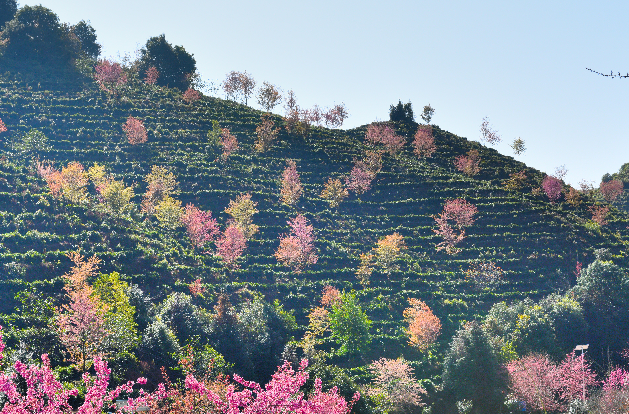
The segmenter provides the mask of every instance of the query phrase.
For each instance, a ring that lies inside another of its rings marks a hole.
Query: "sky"
[[[586,67],[602,72],[629,72],[628,38],[629,1],[534,0],[456,1],[390,0],[329,0],[307,1],[292,0],[170,1],[118,0],[96,1],[43,0],[37,2],[19,1],[19,6],[42,4],[57,13],[61,21],[73,24],[85,19],[95,28],[104,58],[115,58],[138,51],[150,37],[164,34],[170,43],[182,46],[195,57],[201,78],[219,87],[229,71],[246,71],[260,84],[266,80],[286,92],[293,89],[300,107],[330,107],[343,101],[350,113],[343,129],[388,119],[389,105],[411,101],[418,121],[423,106],[429,104],[436,110],[431,122],[443,129],[472,140],[480,140],[480,126],[485,116],[503,140],[494,147],[503,154],[514,156],[509,144],[518,137],[525,141],[527,152],[515,158],[551,175],[561,165],[567,169],[566,181],[577,187],[582,179],[598,185],[603,174],[617,172],[622,164],[629,162],[629,79],[610,79],[587,71]],[[220,89],[215,96],[224,97]]]

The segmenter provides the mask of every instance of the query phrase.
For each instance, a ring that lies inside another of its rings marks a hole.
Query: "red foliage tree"
[[[437,224],[438,228],[432,230],[445,240],[437,245],[437,250],[445,249],[448,254],[456,253],[458,251],[455,245],[462,241],[465,236],[465,232],[464,228],[472,225],[476,219],[474,217],[477,212],[477,208],[472,204],[463,199],[447,200],[442,213],[438,216],[434,217]]]
[[[316,263],[318,259],[314,245],[314,230],[312,225],[308,224],[308,220],[302,215],[298,215],[295,219],[287,221],[291,229],[291,235],[285,235],[280,238],[280,245],[275,254],[275,256],[279,262],[293,268],[295,272],[300,273],[307,265]]]
[[[434,138],[432,132],[432,127],[429,125],[420,125],[417,130],[415,134],[413,143],[414,147],[414,153],[420,158],[426,158],[431,157],[436,150],[436,146],[434,142]]]
[[[221,258],[228,269],[233,269],[238,268],[237,259],[241,257],[246,247],[246,239],[241,229],[235,225],[231,225],[225,230],[223,234],[216,243],[216,256]]]
[[[605,182],[601,182],[599,189],[600,192],[607,202],[611,202],[615,201],[623,192],[623,182],[620,180],[612,180]]]
[[[605,226],[608,222],[606,219],[607,215],[609,212],[609,208],[604,206],[594,205],[589,207],[589,209],[592,214],[592,220],[600,226]]]
[[[128,142],[132,145],[134,145],[147,142],[147,132],[144,126],[142,121],[131,116],[129,116],[126,122],[122,127],[127,136]]]
[[[211,212],[206,212],[201,210],[192,204],[188,204],[180,219],[181,221],[186,227],[187,232],[193,245],[198,248],[203,248],[208,242],[213,241],[220,232],[216,219],[212,218]]]
[[[470,150],[466,155],[462,155],[455,157],[454,164],[457,169],[468,176],[472,176],[477,175],[480,171],[480,158],[478,150]]]
[[[283,172],[281,180],[281,190],[280,195],[282,202],[288,205],[295,205],[302,193],[302,186],[299,175],[296,168],[296,163],[292,160],[287,160],[288,165]]]
[[[199,92],[194,89],[190,88],[188,88],[184,93],[182,97],[182,98],[186,103],[190,104],[195,102],[199,100],[201,96]]]
[[[562,193],[563,185],[562,181],[557,178],[553,176],[547,176],[542,180],[542,188],[552,204],[553,203],[560,199]]]

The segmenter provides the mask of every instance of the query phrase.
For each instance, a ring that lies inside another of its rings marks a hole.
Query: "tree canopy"
[[[149,68],[155,67],[159,74],[156,83],[161,86],[167,86],[177,88],[183,91],[187,90],[190,86],[192,81],[191,77],[196,71],[196,61],[192,54],[188,53],[182,46],[174,46],[167,41],[164,34],[159,36],[150,38],[140,52],[141,55],[138,63],[140,76],[145,75]]]

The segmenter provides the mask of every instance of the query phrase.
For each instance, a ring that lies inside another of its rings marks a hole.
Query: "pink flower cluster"
[[[315,388],[313,393],[306,399],[301,389],[308,379],[310,375],[304,371],[308,364],[308,360],[302,360],[297,373],[288,361],[284,363],[273,376],[270,382],[263,389],[258,383],[247,381],[237,375],[233,377],[236,383],[243,387],[243,391],[236,391],[235,385],[228,385],[225,400],[208,388],[191,374],[186,377],[185,384],[187,388],[207,397],[215,406],[220,413],[231,414],[241,413],[246,414],[262,413],[269,414],[291,413],[310,414],[348,414],[354,404],[360,397],[360,393],[355,393],[352,401],[348,404],[343,397],[339,395],[337,386],[326,392],[322,392],[322,383],[319,378],[315,379]]]

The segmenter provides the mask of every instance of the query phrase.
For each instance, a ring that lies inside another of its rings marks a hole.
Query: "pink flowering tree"
[[[220,137],[220,143],[223,149],[221,156],[221,158],[224,162],[232,153],[238,149],[238,142],[236,137],[232,134],[228,128],[223,128]]]
[[[34,364],[27,365],[19,361],[14,363],[12,373],[0,372],[0,389],[6,398],[5,402],[2,408],[2,413],[10,414],[47,413],[53,414],[74,412],[69,403],[70,398],[78,396],[78,389],[67,389],[55,376],[51,368],[50,361],[47,354],[43,354],[41,358],[43,363],[39,366]],[[116,400],[120,395],[132,393],[136,384],[144,385],[148,381],[144,378],[139,378],[136,382],[130,381],[111,390],[108,389],[111,371],[107,366],[107,363],[100,358],[95,358],[93,362],[96,376],[92,377],[85,372],[82,377],[86,390],[84,403],[75,411],[81,414],[99,414],[106,410],[114,409]],[[138,398],[129,398],[125,409],[130,412],[137,408],[153,405],[170,396],[162,383],[153,393],[148,393],[143,389],[138,389]],[[5,357],[3,353],[5,346],[0,334],[0,361]],[[25,392],[20,384],[18,388],[19,376],[26,387]]]
[[[416,412],[417,408],[424,405],[421,400],[426,391],[421,386],[413,377],[413,368],[405,361],[401,358],[395,359],[380,358],[372,363],[369,368],[374,378],[372,387],[368,392],[369,395],[375,396],[380,406],[387,412]],[[385,398],[377,398],[381,396]]]
[[[471,150],[465,155],[460,155],[455,158],[454,163],[455,167],[461,172],[470,177],[477,175],[480,171],[480,158],[478,150]]]
[[[241,229],[237,225],[233,224],[226,229],[216,243],[216,256],[220,257],[224,263],[226,268],[230,269],[234,269],[238,268],[237,260],[241,257],[246,247],[246,239]]]
[[[427,158],[431,157],[436,150],[436,146],[434,140],[432,132],[432,127],[429,125],[420,125],[417,130],[414,136],[413,147],[414,145],[414,153],[420,158]]]
[[[392,155],[397,154],[405,144],[405,140],[404,137],[397,135],[391,126],[384,124],[372,124],[368,126],[365,136],[365,142],[372,144],[383,144],[387,151]]]
[[[557,201],[561,197],[563,186],[563,184],[561,180],[553,176],[546,176],[542,182],[542,188],[552,204]]]
[[[7,128],[3,121],[0,118],[0,133],[8,131],[7,130]]]
[[[317,263],[318,258],[314,244],[314,230],[312,225],[308,224],[308,220],[302,215],[298,215],[295,219],[287,221],[291,229],[291,234],[282,236],[280,240],[280,245],[275,254],[275,256],[279,262],[293,268],[295,272],[299,273],[308,265]]]
[[[459,250],[455,247],[465,236],[465,228],[471,226],[475,221],[474,217],[477,212],[477,207],[463,199],[455,199],[446,201],[444,208],[441,214],[434,217],[437,225],[437,229],[432,229],[435,233],[443,238],[443,241],[437,245],[437,250],[444,250],[449,254],[455,253]]]
[[[189,237],[194,246],[201,249],[205,247],[208,242],[214,241],[216,237],[220,232],[217,221],[212,217],[211,212],[207,211],[207,212],[201,210],[192,204],[188,204],[185,208],[184,212],[181,216],[180,220],[185,226]]]
[[[592,214],[592,221],[596,223],[600,226],[604,226],[608,223],[607,218],[609,211],[609,207],[597,205],[589,206],[589,209]]]
[[[306,414],[349,414],[353,405],[360,397],[360,393],[355,393],[352,401],[348,404],[346,400],[338,394],[338,388],[334,387],[325,393],[322,388],[322,382],[318,377],[314,382],[314,390],[307,398],[301,389],[309,378],[309,374],[305,370],[308,364],[307,359],[302,361],[296,373],[290,363],[286,362],[279,368],[270,381],[264,388],[255,382],[247,381],[235,374],[233,379],[243,391],[236,391],[236,386],[229,384],[224,398],[197,380],[191,373],[186,377],[185,384],[187,388],[207,397],[215,407],[216,412],[227,414],[245,413],[250,414],[260,413],[269,414],[295,413]]]
[[[157,81],[159,77],[159,73],[158,69],[154,66],[150,66],[146,71],[145,75],[144,82],[149,85],[154,85]]]
[[[116,93],[119,87],[123,85],[127,82],[127,77],[119,63],[115,62],[111,62],[108,60],[102,60],[95,68],[95,78],[101,89],[106,92],[111,93]]]
[[[297,170],[295,161],[291,160],[287,161],[288,165],[283,172],[281,182],[280,198],[284,204],[291,206],[295,205],[298,200],[301,196],[303,190],[299,175]]]
[[[353,191],[358,194],[364,193],[368,191],[375,176],[369,169],[367,169],[363,163],[359,162],[352,169],[348,177],[346,177],[345,182],[347,189]]]
[[[606,201],[611,202],[615,201],[623,192],[623,182],[620,180],[611,180],[606,182],[602,182],[599,187],[599,191]]]
[[[582,399],[584,387],[586,391],[598,384],[598,382],[589,362],[582,355],[578,356],[573,353],[567,355],[565,359],[559,364],[552,362],[547,355],[532,354],[511,362],[507,364],[512,393],[520,400],[526,402],[528,408],[545,412],[565,410],[568,404],[575,399]]]
[[[128,142],[132,145],[134,145],[147,142],[147,132],[142,121],[131,116],[129,116],[126,122],[123,126],[123,130],[127,136]]]

